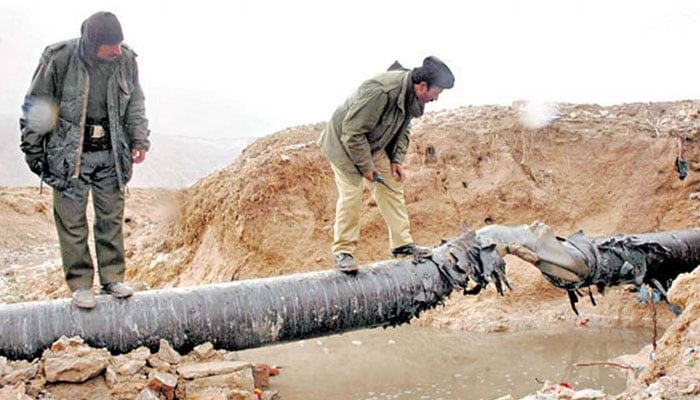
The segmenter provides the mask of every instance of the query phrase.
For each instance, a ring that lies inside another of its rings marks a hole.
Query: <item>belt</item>
[[[103,141],[98,141],[86,139],[83,144],[83,151],[88,152],[98,151],[111,150],[112,148],[111,143]]]
[[[111,144],[109,130],[104,128],[102,125],[85,125],[85,132],[83,144],[83,151],[96,151],[111,150]]]

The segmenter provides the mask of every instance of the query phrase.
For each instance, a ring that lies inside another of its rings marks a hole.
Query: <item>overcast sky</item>
[[[700,87],[700,0],[623,1],[603,0],[570,1],[484,0],[479,1],[403,0],[259,0],[243,1],[199,0],[195,1],[109,0],[0,0],[0,115],[17,113],[44,46],[78,35],[81,22],[99,9],[115,12],[122,24],[126,42],[137,52],[149,119],[153,132],[203,137],[260,136],[294,125],[328,120],[334,109],[365,79],[385,69],[395,60],[413,68],[427,55],[437,55],[450,66],[456,77],[456,88],[444,92],[439,102],[430,104],[427,111],[481,104],[510,104],[514,100],[558,101],[609,104],[625,102],[698,99]]]

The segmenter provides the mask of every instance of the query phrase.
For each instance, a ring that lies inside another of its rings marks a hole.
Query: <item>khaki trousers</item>
[[[388,227],[390,245],[393,249],[413,242],[410,232],[409,220],[405,204],[403,188],[401,183],[397,182],[391,174],[391,168],[389,158],[384,152],[380,152],[374,158],[375,167],[386,181],[397,193],[392,192],[382,185],[376,182],[370,182],[364,179],[357,183],[356,176],[351,177],[331,164],[338,192],[334,230],[334,242],[332,248],[333,254],[344,253],[353,254],[360,237],[360,217],[363,188],[368,187]]]
[[[92,193],[95,219],[93,227],[100,285],[123,281],[125,266],[124,243],[122,226],[124,209],[124,195],[119,187],[111,151],[84,152],[82,156],[80,176],[77,182],[77,198],[73,199],[55,190],[53,191],[54,215],[61,251],[65,280],[71,291],[92,287],[95,272],[88,245],[88,223],[86,212],[89,191]]]

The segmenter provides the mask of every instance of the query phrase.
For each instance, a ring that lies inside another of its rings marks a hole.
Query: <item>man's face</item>
[[[110,45],[101,44],[98,48],[96,56],[99,59],[107,61],[112,61],[116,59],[121,56],[122,52],[121,51],[121,42],[116,44]]]
[[[427,83],[424,81],[418,84],[414,84],[414,90],[417,98],[422,106],[430,102],[438,100],[440,94],[444,89],[435,85],[429,88],[428,87]]]

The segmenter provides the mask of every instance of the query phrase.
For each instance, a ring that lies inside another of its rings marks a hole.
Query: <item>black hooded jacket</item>
[[[48,46],[43,53],[22,107],[23,115],[20,120],[21,136],[21,148],[30,167],[39,159],[47,166],[43,171],[43,180],[55,189],[71,196],[79,176],[88,98],[90,87],[89,63],[95,60],[96,52],[105,32],[101,31],[98,23],[107,13],[97,13],[86,20],[81,29],[82,36]],[[131,177],[132,167],[131,151],[136,148],[148,150],[150,146],[148,123],[145,113],[144,96],[139,82],[135,51],[121,43],[122,56],[115,60],[116,68],[107,85],[107,103],[110,137],[120,187],[124,187]],[[32,114],[39,104],[47,103],[53,107],[56,114],[55,123],[47,127],[34,125]]]

